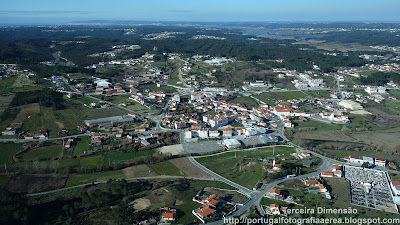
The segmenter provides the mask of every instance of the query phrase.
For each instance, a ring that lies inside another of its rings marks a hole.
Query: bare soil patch
[[[175,155],[179,155],[184,153],[183,149],[181,144],[176,144],[178,145],[174,145],[164,146],[158,149],[159,152],[165,154],[170,153],[168,154]]]
[[[157,176],[157,172],[156,174],[151,168],[146,165],[142,164],[143,165],[137,165],[133,166],[123,169],[124,175],[125,173],[126,178],[140,177],[153,176]]]
[[[141,211],[151,206],[151,203],[149,199],[145,198],[140,198],[135,200],[132,202],[128,204],[131,205],[133,204],[133,207],[135,211]]]
[[[60,176],[38,175],[18,175],[9,179],[7,183],[4,188],[10,192],[21,193],[33,193],[47,191],[56,189],[64,187],[67,180],[67,176]]]
[[[36,114],[40,113],[40,107],[39,103],[31,103],[33,104],[28,104],[23,106],[23,107],[19,113],[14,120],[14,123],[22,123],[29,115]]]
[[[176,158],[169,161],[179,169],[190,177],[206,178],[210,178],[212,177],[197,167],[192,164],[186,157],[182,158]]]
[[[379,109],[375,108],[370,108],[367,110],[373,114],[370,116],[369,117],[372,121],[380,126],[385,127],[391,127],[400,125],[400,116],[395,115],[391,115]]]
[[[61,122],[55,121],[56,125],[61,129],[64,129],[64,126]]]

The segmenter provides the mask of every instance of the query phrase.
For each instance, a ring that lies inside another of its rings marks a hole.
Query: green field
[[[367,119],[366,117],[362,115],[358,115],[350,114],[349,117],[351,123],[344,125],[345,126],[353,130],[355,130],[358,128],[366,128],[371,131],[383,129],[387,129],[382,127],[381,127]]]
[[[50,159],[54,158],[59,157],[62,151],[63,146],[59,145],[53,145],[49,146],[46,146],[35,149],[28,150],[28,151],[23,153],[22,156],[23,159],[28,160],[35,160]]]
[[[81,157],[80,159],[80,166],[100,166],[102,162],[103,155],[96,155],[94,156]]]
[[[185,174],[180,172],[180,170],[174,165],[169,161],[164,161],[159,163],[153,164],[148,164],[149,167],[154,170],[157,174],[162,175],[178,176],[187,175]]]
[[[89,143],[90,137],[88,136],[80,136],[82,137],[78,137],[77,140],[76,145],[73,150],[73,155],[76,156],[84,154],[84,153],[89,151]]]
[[[13,85],[15,81],[17,78],[17,76],[12,76],[14,77],[6,78],[3,77],[3,80],[0,80],[0,93],[11,93],[13,89]]]
[[[258,102],[257,102],[253,99],[249,97],[245,96],[238,96],[230,100],[227,101],[230,103],[237,103],[245,106],[250,109],[254,107],[258,107],[259,106]]]
[[[17,87],[13,88],[13,92],[28,92],[33,91],[42,90],[42,88],[33,86],[31,85],[26,85],[22,87]]]
[[[151,65],[153,67],[159,68],[159,69],[165,66],[166,64],[166,63],[162,61],[158,61],[156,62],[152,62]]]
[[[49,107],[40,106],[40,113],[30,115],[30,117],[25,118],[22,128],[25,131],[33,133],[38,131],[42,129],[48,129],[50,137],[58,137],[58,132],[63,129],[67,129],[72,133],[77,133],[77,125],[83,125],[82,115],[79,110],[71,106],[65,109],[59,110],[55,110]]]
[[[330,94],[330,91],[328,90],[317,90],[313,91],[305,91],[305,93],[307,93],[310,97],[319,98],[329,98]]]
[[[0,115],[6,110],[13,99],[15,95],[13,94],[9,94],[11,95],[0,95]]]
[[[132,102],[132,104],[128,106],[127,107],[127,108],[136,112],[140,114],[159,114],[161,111],[161,109],[150,109],[138,103],[134,102]]]
[[[151,91],[162,91],[166,93],[172,93],[176,92],[176,89],[174,87],[168,86],[157,87],[157,85],[155,84],[144,84],[146,85],[141,85],[137,87],[137,89],[142,90],[149,89]]]
[[[259,157],[266,157],[273,156],[273,147],[268,147],[252,150],[233,152],[229,152],[212,156],[195,158],[197,161],[205,166],[210,169],[224,177],[251,189],[261,179],[263,175],[262,166],[259,160],[256,159]],[[283,154],[287,155],[296,151],[293,148],[284,146],[276,146],[275,149],[275,154]]]
[[[146,150],[144,151],[126,152],[127,153],[121,152],[110,152],[106,154],[104,162],[107,164],[111,164],[111,166],[114,162],[116,163],[120,163],[130,159],[145,156],[149,156],[155,153],[155,151],[153,150]]]
[[[342,125],[338,124],[334,124],[321,122],[313,120],[308,120],[310,121],[294,121],[295,125],[295,129],[299,129],[309,127],[315,128],[318,130],[337,130],[342,128]]]
[[[17,153],[22,150],[22,148],[20,144],[2,143],[0,143],[0,165],[9,164],[13,162],[13,156]]]
[[[61,168],[68,168],[79,167],[80,165],[79,159],[75,158],[71,159],[59,160],[60,169]]]
[[[132,104],[125,107],[136,112],[140,114],[148,114],[152,113],[156,114],[160,113],[160,109],[155,109],[153,110],[146,107],[132,100],[130,100],[128,95],[117,95],[119,96],[114,96],[105,98],[105,100],[111,102],[115,104],[118,104],[128,102]],[[125,113],[127,113],[126,110]]]
[[[77,102],[79,102],[83,104],[89,104],[93,102],[94,100],[88,97],[84,96],[76,99],[74,100]],[[69,99],[67,98],[66,98],[67,100]]]
[[[82,174],[73,174],[69,175],[67,182],[65,186],[65,187],[69,187],[83,184],[92,183],[98,181],[106,181],[110,179],[121,179],[125,178],[125,177],[124,173],[120,170],[116,171],[104,171],[96,173]]]
[[[307,98],[308,96],[302,92],[300,91],[289,91],[287,92],[264,92],[257,96],[254,96],[258,99],[270,105],[275,105],[275,102],[279,100],[286,100],[302,98]]]
[[[400,101],[396,101],[388,100],[378,104],[380,103],[370,102],[369,101],[368,106],[371,107],[377,108],[389,114],[394,115],[400,115]]]
[[[389,93],[398,98],[400,98],[400,91],[398,90],[390,90]]]

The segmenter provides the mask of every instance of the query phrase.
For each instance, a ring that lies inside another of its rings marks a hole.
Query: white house
[[[188,139],[192,138],[192,131],[190,129],[186,129],[185,132],[185,138]]]
[[[366,92],[371,95],[377,95],[384,94],[386,92],[386,88],[381,86],[367,86],[365,89]]]
[[[209,129],[203,128],[202,128],[198,130],[198,136],[201,138],[207,138],[209,137],[208,130]]]
[[[384,159],[375,158],[375,164],[376,166],[380,166],[385,167],[386,165],[386,160]]]
[[[220,135],[218,130],[209,130],[208,134],[209,132],[209,135],[210,138],[216,138],[220,136],[218,135]]]

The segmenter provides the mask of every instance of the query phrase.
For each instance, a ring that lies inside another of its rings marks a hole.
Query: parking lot
[[[217,141],[199,141],[201,142],[192,143],[194,142],[188,143],[186,143],[187,147],[187,152],[191,154],[204,154],[217,152],[222,150],[223,149],[222,145],[218,144]]]

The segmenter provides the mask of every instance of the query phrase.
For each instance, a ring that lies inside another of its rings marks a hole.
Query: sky
[[[42,0],[15,0],[11,1],[2,1],[0,11],[0,24],[4,25],[61,24],[77,21],[106,20],[165,21],[210,22],[326,22],[400,22],[400,0],[394,0],[146,0],[70,0],[66,1]]]

